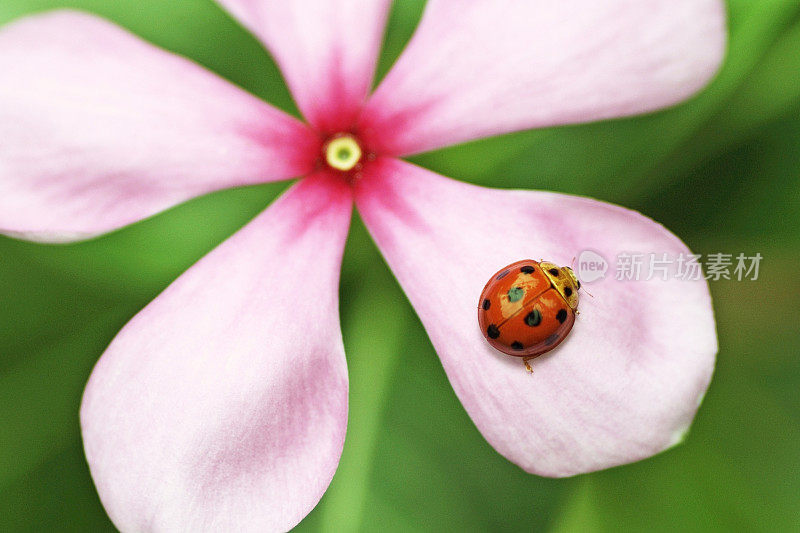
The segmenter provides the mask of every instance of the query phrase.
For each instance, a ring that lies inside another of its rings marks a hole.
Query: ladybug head
[[[571,267],[563,267],[563,269],[567,274],[572,281],[576,288],[579,289],[581,288],[581,284]]]
[[[549,279],[552,285],[563,297],[572,309],[577,309],[579,300],[578,291],[580,287],[580,283],[573,271],[570,267],[560,267],[556,264],[544,261],[539,264],[544,273]]]

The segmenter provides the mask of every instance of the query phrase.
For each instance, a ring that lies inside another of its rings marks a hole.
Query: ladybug
[[[527,361],[553,349],[565,339],[573,327],[578,309],[580,282],[570,267],[560,267],[550,262],[530,260],[523,260],[508,265],[493,275],[485,286],[481,294],[478,309],[478,321],[483,334],[491,346],[508,355],[522,357],[526,368],[532,371]]]

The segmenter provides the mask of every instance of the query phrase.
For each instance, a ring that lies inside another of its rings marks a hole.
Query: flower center
[[[360,146],[353,136],[346,134],[334,138],[328,142],[325,152],[326,161],[329,166],[340,171],[348,171],[354,168],[358,163],[362,156],[362,151]]]

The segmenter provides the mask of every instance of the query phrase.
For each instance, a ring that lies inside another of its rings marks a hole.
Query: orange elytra
[[[480,296],[478,311],[479,326],[489,344],[496,349],[508,355],[522,357],[528,369],[527,361],[553,349],[565,339],[573,327],[578,307],[580,283],[570,267],[560,267],[550,262],[530,260],[522,260],[502,268],[489,279]]]

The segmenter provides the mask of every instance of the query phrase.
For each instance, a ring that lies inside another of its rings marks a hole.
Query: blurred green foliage
[[[758,282],[713,282],[720,343],[717,374],[685,444],[646,461],[576,478],[553,480],[527,475],[497,454],[481,437],[457,400],[418,319],[357,218],[346,251],[341,284],[342,323],[351,379],[350,425],[342,463],[324,499],[299,527],[299,531],[515,531],[800,531],[800,329],[793,314],[800,306],[800,99],[800,7],[796,0],[730,0],[730,52],[722,72],[708,90],[680,107],[643,117],[507,135],[415,157],[415,162],[452,177],[491,186],[547,189],[589,195],[643,211],[676,232],[697,252],[761,252],[765,257]],[[0,531],[113,531],[96,496],[81,450],[77,413],[82,388],[96,359],[121,326],[187,267],[249,220],[282,191],[286,184],[273,184],[211,194],[99,239],[67,246],[43,246],[0,237],[0,514]],[[105,16],[148,40],[190,58],[287,111],[298,114],[273,62],[259,44],[209,0],[2,0],[0,24],[33,12],[59,7],[77,7]],[[393,9],[379,73],[384,75],[416,26],[423,4],[421,0],[399,0]]]

